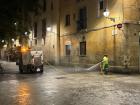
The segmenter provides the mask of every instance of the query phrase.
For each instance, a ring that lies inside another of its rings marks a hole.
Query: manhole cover
[[[67,77],[56,77],[56,79],[65,79]]]

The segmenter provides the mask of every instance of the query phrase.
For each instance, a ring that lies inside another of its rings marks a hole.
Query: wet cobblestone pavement
[[[6,64],[5,65],[5,72],[2,74],[0,74],[0,105],[140,105],[140,75],[115,75],[117,74],[102,75],[97,72],[69,72],[74,68],[58,67],[55,68],[50,66],[46,66],[43,74],[20,74],[18,73],[18,69],[15,65],[15,63],[8,63]]]

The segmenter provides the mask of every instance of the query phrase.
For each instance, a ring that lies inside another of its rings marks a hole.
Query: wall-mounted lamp
[[[53,29],[51,27],[47,27],[47,31],[49,32]]]
[[[27,32],[23,33],[26,35],[29,33]]]
[[[103,13],[103,15],[107,18],[110,14],[109,10],[107,9],[105,9]]]
[[[17,24],[15,21],[14,25],[16,26]]]
[[[109,17],[110,13],[108,9],[105,9],[103,13],[103,14],[106,18],[111,20],[111,21],[115,22],[117,20],[115,18]]]
[[[4,43],[6,41],[2,40],[1,42]]]
[[[13,43],[15,40],[14,38],[11,39]]]

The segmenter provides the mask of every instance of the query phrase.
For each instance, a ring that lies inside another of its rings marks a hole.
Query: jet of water
[[[86,69],[88,71],[93,71],[98,70],[101,64],[101,62],[98,63]]]

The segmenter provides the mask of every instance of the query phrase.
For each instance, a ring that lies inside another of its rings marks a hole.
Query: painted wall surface
[[[36,21],[37,25],[37,38],[35,39],[33,39],[33,45],[34,49],[36,47],[41,47],[43,51],[44,58],[44,62],[53,64],[57,64],[59,61],[59,56],[58,43],[57,45],[58,41],[58,36],[59,32],[58,28],[59,24],[59,0],[46,0],[46,11],[43,11],[43,5],[44,5],[42,1],[42,0],[39,1],[41,7],[42,5],[42,8],[39,8],[38,13],[37,15],[33,15],[33,24],[32,22],[33,26]],[[42,20],[45,19],[46,19],[46,34],[44,39],[43,40],[42,33]],[[48,26],[49,27],[52,29],[49,31],[47,31]],[[35,44],[35,40],[37,40],[37,45]],[[34,28],[33,31],[34,33]],[[33,35],[34,37],[34,34]]]
[[[118,5],[122,2],[118,0],[112,0],[108,5],[110,6],[108,6],[111,11],[109,12],[111,12],[110,16],[117,17],[118,19],[115,23],[107,19],[103,16],[103,10],[98,10],[98,0],[84,0],[80,2],[77,2],[74,0],[71,1],[63,1],[61,15],[62,18],[61,19],[62,24],[61,25],[61,40],[63,40],[63,43],[61,43],[61,54],[65,59],[64,53],[63,53],[65,50],[65,46],[64,42],[70,40],[71,40],[72,44],[72,53],[71,56],[75,56],[74,60],[75,58],[80,59],[77,61],[81,61],[82,58],[86,59],[85,63],[96,63],[102,60],[102,56],[106,53],[109,52],[109,54],[112,59],[113,53],[112,49],[114,45],[113,41],[114,37],[118,37],[122,35],[112,36],[112,31],[114,30],[114,26],[110,27],[108,26],[113,25],[122,22],[122,10],[121,5]],[[87,27],[86,31],[82,33],[78,33],[76,29],[77,25],[76,22],[78,18],[78,10],[86,5],[87,9]],[[73,50],[79,50],[79,44],[82,39],[83,35],[84,36],[86,37],[87,47],[87,56],[83,57],[81,57],[79,56],[79,51],[77,51],[76,55],[73,51]],[[67,27],[63,24],[65,24],[65,16],[66,14],[70,14],[71,16],[71,25]],[[73,14],[77,15],[75,16],[77,17],[73,18]],[[73,44],[73,39],[76,42],[74,43]],[[116,7],[118,8],[120,9],[116,9]],[[120,39],[116,39],[114,40],[118,40]],[[66,4],[68,3],[69,5]],[[109,28],[104,28],[107,27]],[[116,44],[118,44],[117,42]]]
[[[140,19],[140,9],[139,11],[140,5],[139,7],[140,3],[140,0],[124,0],[124,5],[123,3],[124,7],[124,19],[127,20],[135,20],[139,21]]]
[[[38,33],[38,40],[41,40],[41,23],[41,19],[46,18],[46,28],[51,26],[51,31],[46,33],[45,43],[42,47],[44,51],[44,55],[46,62],[50,62],[56,64],[64,64],[68,65],[75,64],[96,64],[102,60],[104,54],[108,54],[110,61],[111,66],[120,66],[125,67],[126,61],[128,66],[138,68],[139,60],[139,37],[140,27],[139,23],[140,19],[140,11],[139,7],[140,3],[140,0],[104,0],[109,2],[104,2],[104,9],[100,10],[99,7],[99,0],[79,0],[79,2],[76,0],[47,0],[47,8],[46,12],[42,12],[38,15],[36,20],[39,24]],[[85,7],[87,8],[87,28],[81,31],[77,31],[77,24],[79,13],[80,8]],[[86,56],[80,56],[80,42],[86,41]],[[103,16],[103,12],[106,7],[110,12],[109,18],[106,18]],[[70,15],[70,25],[68,26],[65,25],[65,21],[66,15]],[[66,56],[66,45],[70,45],[70,56]],[[120,29],[117,28],[117,24],[122,24],[122,28]],[[113,18],[116,21],[112,21]],[[52,8],[53,5],[53,10]]]
[[[110,59],[111,65],[116,66],[124,66],[125,64],[124,65],[125,60],[127,60],[129,66],[133,66],[138,67],[139,59],[138,61],[139,55],[139,49],[138,32],[140,28],[140,26],[136,23],[138,25],[133,25],[135,24],[130,22],[130,21],[134,21],[138,22],[139,19],[140,21],[140,14],[139,16],[140,11],[138,6],[139,0],[133,0],[135,1],[129,0],[109,0],[108,4],[108,8],[110,11],[110,18],[115,18],[115,22],[111,21],[110,19],[106,19],[102,14],[103,14],[103,10],[98,10],[98,0],[81,0],[81,2],[77,2],[74,0],[67,1],[63,0],[63,2],[61,5],[61,34],[60,39],[61,51],[61,63],[68,64],[82,63],[83,64],[95,64],[101,61],[104,54],[108,54]],[[81,32],[77,32],[76,28],[77,26],[76,22],[78,18],[78,10],[82,7],[83,7],[86,6],[87,8],[87,29]],[[82,40],[83,36],[85,37],[85,40],[87,44],[86,46],[87,48],[87,52],[86,56],[82,57],[79,54],[79,44]],[[65,46],[67,41],[71,41],[71,54],[70,56],[66,56],[65,51]],[[65,26],[65,16],[70,13],[71,19],[71,25],[69,26]],[[117,26],[113,26],[118,24],[120,23],[124,26],[120,29],[117,28]],[[125,23],[123,22],[128,22],[129,20],[130,24]],[[116,32],[115,36],[112,32]]]

